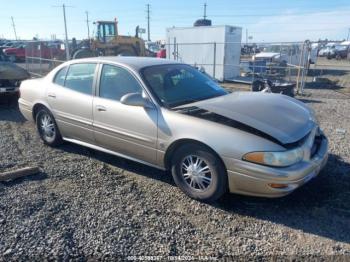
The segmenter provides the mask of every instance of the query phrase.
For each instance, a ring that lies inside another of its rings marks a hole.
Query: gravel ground
[[[66,260],[74,257],[78,260],[95,259],[125,259],[129,256],[162,256],[153,258],[167,259],[171,256],[184,256],[178,259],[223,258],[234,256],[248,256],[252,259],[263,259],[271,256],[289,259],[293,256],[297,258],[332,259],[337,258],[344,261],[350,259],[350,123],[349,119],[350,105],[349,97],[331,90],[314,90],[306,90],[308,95],[300,98],[315,109],[322,127],[330,141],[330,157],[327,165],[320,175],[287,197],[276,199],[266,199],[231,195],[227,195],[216,204],[210,205],[189,199],[176,187],[168,174],[146,166],[72,144],[66,144],[56,149],[45,146],[40,142],[32,123],[25,122],[16,108],[0,104],[0,172],[24,166],[40,165],[42,173],[11,182],[0,183],[0,260],[38,260],[44,258]],[[140,260],[148,257],[135,257]]]

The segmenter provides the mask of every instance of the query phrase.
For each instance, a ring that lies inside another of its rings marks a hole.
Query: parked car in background
[[[244,92],[229,93],[214,81],[191,66],[166,59],[131,57],[100,57],[69,61],[59,66],[42,79],[35,79],[22,82],[20,89],[21,93],[19,104],[22,114],[29,120],[34,120],[39,134],[45,144],[56,146],[64,140],[123,157],[159,168],[171,171],[174,181],[186,194],[195,199],[206,201],[216,200],[228,191],[242,194],[269,197],[280,197],[290,193],[317,175],[327,161],[328,141],[318,125],[314,112],[307,106],[298,100],[279,94]]]
[[[300,44],[275,44],[264,47],[261,52],[253,56],[254,61],[266,61],[266,66],[285,66],[288,64],[295,65],[299,65],[302,52]],[[309,59],[308,63],[314,63],[316,60],[317,52],[310,51],[310,57],[307,56],[307,52],[304,52],[304,60]]]
[[[160,44],[156,43],[158,42],[145,41],[146,55],[147,56],[152,57],[156,57],[157,55],[157,54],[161,48]]]
[[[6,96],[7,97],[9,101],[16,100],[17,102],[18,96],[19,88],[21,81],[30,77],[29,73],[24,69],[11,62],[3,61],[3,59],[1,55],[0,57],[0,96],[2,97]]]
[[[334,50],[336,46],[336,44],[334,43],[330,43],[326,44],[323,48],[322,47],[318,53],[318,56],[322,57],[326,57],[330,55],[334,54]]]
[[[9,61],[14,62],[21,61],[21,62],[25,61],[25,52],[26,44],[24,43],[19,43],[10,48],[7,48],[3,49],[3,54],[7,56]]]
[[[0,48],[4,49],[2,48],[9,48],[14,46],[16,42],[12,41],[6,41],[8,42],[4,42],[0,47]]]
[[[328,54],[327,57],[329,59],[330,59],[334,58],[338,60],[348,58],[348,55],[350,51],[350,42],[348,41],[344,41],[346,42],[343,42],[338,45],[336,45],[333,52]]]
[[[26,55],[30,57],[40,57],[46,59],[55,59],[53,58],[62,59],[65,54],[65,50],[61,49],[61,45],[58,43],[53,42],[49,41],[33,41],[27,43],[25,49]]]

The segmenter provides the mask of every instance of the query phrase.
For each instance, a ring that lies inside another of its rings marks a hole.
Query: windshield
[[[171,64],[167,65],[163,65],[147,67],[143,69],[141,73],[146,83],[164,106],[171,108],[194,102],[211,98],[227,94],[227,92],[214,81],[210,78],[189,65],[175,64]]]
[[[148,43],[147,45],[147,49],[151,51],[156,53],[157,52],[160,50],[160,46],[154,43]]]

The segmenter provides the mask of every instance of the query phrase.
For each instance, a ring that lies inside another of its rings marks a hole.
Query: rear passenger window
[[[56,75],[54,79],[54,83],[59,85],[64,86],[65,79],[68,67],[65,67],[60,70],[59,71]]]
[[[130,72],[125,69],[115,66],[108,65],[104,65],[102,70],[100,84],[100,97],[119,101],[121,98],[123,96],[130,93],[142,93],[142,88],[139,83]]]
[[[93,81],[95,73],[96,64],[83,63],[81,64],[76,64],[70,65],[65,81],[65,87],[84,94],[92,95],[92,91]]]

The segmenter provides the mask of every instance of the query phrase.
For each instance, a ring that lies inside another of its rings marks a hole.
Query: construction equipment
[[[89,57],[102,56],[145,56],[146,53],[144,41],[138,37],[138,26],[136,29],[135,37],[119,35],[118,32],[118,23],[116,19],[113,21],[98,21],[94,23],[96,26],[96,35],[95,39],[91,40],[90,39],[82,41],[82,42],[72,53],[72,57],[73,59]]]

